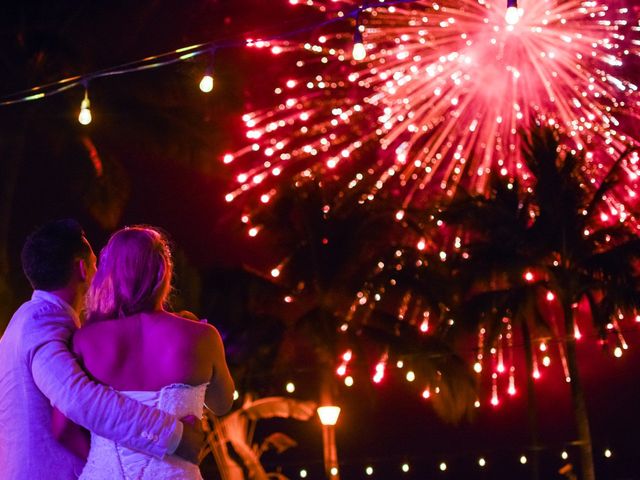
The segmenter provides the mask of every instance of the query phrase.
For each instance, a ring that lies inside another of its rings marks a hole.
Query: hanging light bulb
[[[508,25],[514,25],[518,23],[520,19],[520,12],[517,5],[517,0],[507,0],[507,7],[505,15],[505,20]]]
[[[213,89],[214,84],[214,80],[212,75],[213,69],[213,57],[215,53],[215,49],[212,49],[209,53],[209,61],[206,69],[203,76],[200,81],[199,86],[200,90],[204,93],[210,93]]]
[[[352,52],[352,56],[353,60],[360,61],[364,60],[366,56],[366,49],[364,45],[363,40],[362,33],[360,25],[357,25],[354,35],[354,43]]]
[[[214,81],[209,70],[207,70],[203,76],[199,84],[199,87],[202,92],[207,93],[211,92],[213,89]]]
[[[85,93],[84,97],[82,101],[78,118],[79,123],[83,125],[87,125],[91,123],[92,119],[92,115],[90,109],[90,102],[88,96],[88,91],[85,86]]]

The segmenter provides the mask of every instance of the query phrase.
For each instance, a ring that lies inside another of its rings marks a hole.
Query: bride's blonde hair
[[[165,235],[155,228],[146,226],[134,226],[122,229],[112,235],[107,244],[100,253],[99,266],[87,294],[86,303],[86,321],[120,318],[144,311],[152,311],[162,307],[166,302],[169,294],[173,268],[169,243]]]

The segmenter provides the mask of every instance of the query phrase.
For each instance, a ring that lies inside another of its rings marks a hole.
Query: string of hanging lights
[[[198,56],[209,56],[206,68],[199,83],[200,90],[205,93],[211,92],[214,86],[213,69],[213,60],[216,50],[238,48],[249,46],[260,46],[267,42],[285,39],[335,23],[356,18],[356,28],[354,50],[354,58],[364,57],[365,51],[362,41],[362,26],[357,21],[359,13],[365,8],[369,10],[389,7],[398,4],[414,2],[416,0],[382,0],[375,5],[359,6],[347,12],[342,12],[334,17],[318,22],[314,22],[292,30],[262,37],[258,39],[247,39],[245,33],[238,38],[191,45],[85,74],[72,76],[53,82],[36,86],[4,96],[0,100],[0,107],[38,100],[65,92],[70,89],[80,86],[84,88],[84,96],[81,103],[78,121],[83,125],[88,125],[92,120],[88,89],[89,82],[102,78],[116,76],[165,67],[176,63],[188,61]]]

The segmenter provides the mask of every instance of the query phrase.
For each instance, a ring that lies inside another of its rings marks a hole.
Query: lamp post
[[[340,407],[336,406],[321,406],[316,409],[322,425],[323,439],[323,453],[325,472],[328,479],[333,480],[340,480],[335,437],[335,428],[340,412]]]

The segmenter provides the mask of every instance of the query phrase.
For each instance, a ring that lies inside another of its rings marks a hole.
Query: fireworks
[[[580,173],[584,188],[595,192],[620,157],[640,143],[636,132],[640,113],[640,94],[632,76],[640,55],[640,8],[626,8],[622,2],[519,0],[517,11],[505,1],[466,0],[437,2],[419,1],[361,9],[356,18],[348,18],[356,3],[307,0],[305,8],[312,7],[346,20],[328,31],[312,32],[302,41],[251,41],[248,47],[268,49],[282,66],[283,76],[269,108],[244,114],[248,144],[237,152],[225,154],[224,161],[236,174],[237,185],[226,196],[227,201],[242,203],[243,221],[254,235],[263,227],[252,223],[255,211],[268,206],[284,183],[297,186],[314,181],[333,194],[334,202],[370,203],[380,196],[391,198],[398,207],[394,218],[402,223],[406,209],[427,206],[433,199],[452,198],[458,188],[481,194],[488,188],[491,176],[500,175],[511,185],[530,190],[534,179],[523,160],[520,135],[539,123],[555,127],[563,134],[566,149],[584,156]],[[637,204],[638,154],[631,153],[619,165],[618,186],[605,194],[599,214],[600,226],[619,222],[639,226],[634,214]],[[516,394],[511,323],[484,359],[481,352],[474,366],[475,372],[490,371],[492,387],[491,404],[499,404],[498,381],[506,377],[510,396]],[[384,270],[401,272],[405,262],[439,264],[461,247],[457,237],[450,252],[451,241],[427,246],[425,238],[415,238],[416,256],[400,251],[398,258],[375,269],[374,277]],[[397,318],[423,333],[431,332],[427,309],[408,294],[399,293]],[[362,308],[368,315],[384,294],[367,280],[347,315],[347,323]],[[386,361],[377,364],[373,381],[381,381]],[[534,358],[534,377],[539,378],[538,361]],[[480,334],[478,352],[487,350]],[[549,303],[555,299],[553,292],[544,292]],[[551,358],[545,354],[540,363],[546,367]],[[558,352],[568,377],[563,351]],[[339,376],[348,371],[343,361]],[[405,244],[414,241],[408,233]]]
[[[227,202],[244,195],[248,212],[276,196],[280,182],[322,181],[325,185],[336,184],[339,197],[355,192],[356,201],[371,201],[381,193],[393,196],[403,206],[420,206],[433,197],[452,196],[459,186],[479,193],[485,190],[491,172],[526,187],[531,179],[522,160],[520,130],[527,131],[535,120],[559,127],[569,139],[569,148],[586,151],[585,181],[597,188],[603,173],[630,146],[639,145],[633,133],[640,110],[640,95],[630,76],[639,54],[638,11],[594,1],[519,1],[518,17],[505,20],[506,2],[467,0],[439,2],[419,1],[365,9],[357,15],[367,56],[361,63],[351,59],[355,22],[343,21],[341,31],[309,33],[306,43],[286,41],[249,43],[251,47],[270,48],[289,75],[276,90],[276,103],[269,109],[248,113],[243,117],[251,144],[224,159],[236,167],[238,187],[227,194]],[[625,205],[636,189],[637,156],[632,156],[621,165],[629,177],[624,188],[607,200],[613,212],[625,213]],[[356,6],[348,3],[307,1],[309,5],[337,16]]]

